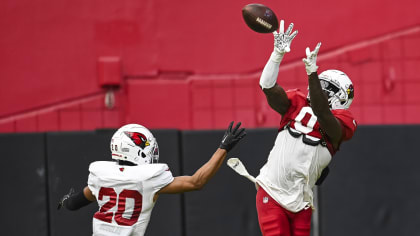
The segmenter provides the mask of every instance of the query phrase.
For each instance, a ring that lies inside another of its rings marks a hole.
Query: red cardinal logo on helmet
[[[150,144],[145,135],[141,133],[135,132],[124,132],[135,144],[143,149],[146,147],[150,145]]]
[[[354,98],[354,88],[352,84],[351,84],[347,90],[346,91],[348,95],[349,100],[350,99]]]

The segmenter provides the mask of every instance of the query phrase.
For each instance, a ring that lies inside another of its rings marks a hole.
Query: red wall
[[[241,8],[250,1],[165,1],[159,0],[127,1],[79,1],[4,0],[0,2],[0,77],[3,84],[0,89],[0,132],[14,132],[64,130],[78,130],[115,127],[127,122],[141,123],[151,128],[180,128],[185,129],[224,128],[230,119],[241,120],[249,127],[276,126],[279,117],[268,108],[258,87],[258,77],[272,49],[272,35],[251,32],[241,19]],[[318,60],[321,70],[335,67],[348,73],[355,84],[356,97],[351,109],[361,124],[397,124],[420,123],[420,79],[417,70],[420,60],[420,18],[417,13],[420,2],[412,0],[392,1],[377,0],[371,1],[357,0],[348,2],[325,0],[321,1],[259,1],[269,6],[288,24],[293,21],[299,33],[292,45],[292,50],[282,63],[279,82],[286,87],[297,87],[306,90],[306,77],[301,59],[307,46],[314,47],[319,40],[323,43]],[[120,83],[113,109],[106,108],[103,101],[106,89],[101,88],[97,82],[101,79]],[[107,64],[102,67],[100,61],[104,58],[116,58],[117,64]]]

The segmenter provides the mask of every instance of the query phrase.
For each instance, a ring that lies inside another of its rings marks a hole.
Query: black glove
[[[70,198],[74,193],[75,192],[73,188],[70,188],[70,189],[69,193],[63,196],[59,202],[58,205],[57,209],[61,209],[64,205],[66,200]]]
[[[239,129],[239,132],[238,129],[241,124],[241,122],[237,123],[236,127],[232,130],[232,125],[233,127],[234,122],[232,121],[229,126],[224,135],[220,145],[219,148],[224,149],[228,152],[246,135],[245,129],[243,128]]]

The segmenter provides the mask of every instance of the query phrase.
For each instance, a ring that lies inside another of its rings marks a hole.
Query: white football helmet
[[[344,72],[337,70],[326,70],[319,75],[319,77],[322,88],[327,95],[330,108],[331,110],[338,109],[348,109],[353,101],[354,95],[354,88],[352,83],[350,79]],[[310,101],[309,91],[307,97]]]
[[[152,133],[148,129],[141,125],[135,124],[129,124],[123,126],[116,131],[112,137],[111,140],[110,146],[112,154],[112,159],[119,160],[128,161],[137,165],[146,164],[157,163],[159,159],[159,151],[158,144]]]

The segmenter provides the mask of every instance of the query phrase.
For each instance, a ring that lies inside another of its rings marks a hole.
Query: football
[[[242,15],[245,22],[248,26],[250,28],[254,31],[260,33],[269,33],[273,32],[278,29],[279,25],[278,20],[274,12],[269,8],[262,4],[258,4],[254,3],[246,5],[242,9]]]

